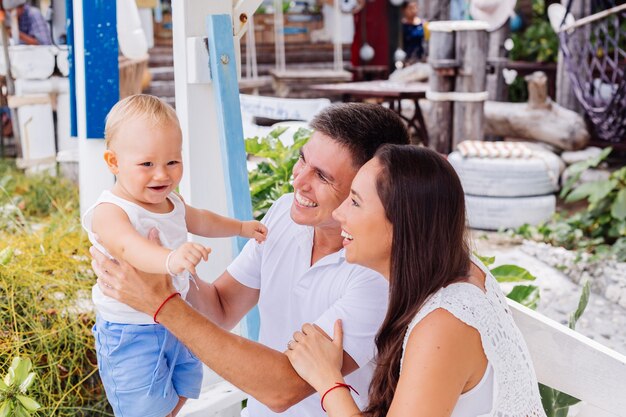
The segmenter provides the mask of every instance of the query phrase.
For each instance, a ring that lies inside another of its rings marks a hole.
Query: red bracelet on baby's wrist
[[[346,388],[350,391],[354,391],[358,396],[359,394],[351,385],[339,382],[335,382],[335,385],[330,388],[322,395],[320,404],[323,411],[326,412],[326,410],[324,406],[324,400],[327,394],[337,388]]]
[[[164,306],[167,302],[176,296],[180,296],[182,295],[178,292],[173,292],[175,293],[170,294],[160,305],[157,309],[154,314],[153,319],[156,324],[160,324],[159,323],[157,319],[157,316],[160,311]]]

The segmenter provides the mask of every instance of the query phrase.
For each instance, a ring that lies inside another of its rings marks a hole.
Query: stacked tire
[[[547,220],[554,214],[556,207],[556,198],[554,194],[559,188],[558,181],[562,166],[562,162],[558,156],[549,151],[541,149],[533,149],[531,156],[526,158],[462,156],[457,150],[447,158],[460,177],[465,193],[466,206],[469,226],[476,229],[495,230],[514,228],[527,224],[536,225]]]

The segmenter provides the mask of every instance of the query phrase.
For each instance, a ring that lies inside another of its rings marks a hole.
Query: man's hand
[[[267,232],[268,230],[266,226],[260,222],[255,220],[250,221],[242,221],[241,230],[240,236],[248,238],[253,238],[259,243],[265,241],[267,237]]]
[[[146,274],[138,271],[126,262],[120,262],[111,259],[92,246],[90,252],[92,259],[92,267],[98,278],[97,283],[104,294],[147,314],[153,315],[158,307],[164,299],[175,291],[170,277],[166,274],[160,275]],[[152,233],[148,236],[158,243],[158,234]]]
[[[185,270],[189,271],[191,274],[196,275],[196,271],[195,266],[202,260],[207,261],[211,249],[197,243],[190,242],[186,242],[171,253],[167,260],[167,270],[175,274],[179,274]]]

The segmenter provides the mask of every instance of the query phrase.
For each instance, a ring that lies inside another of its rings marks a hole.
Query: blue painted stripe
[[[69,76],[69,87],[70,109],[70,136],[76,138],[78,134],[77,129],[76,100],[75,71],[74,42],[73,0],[66,0],[66,35],[68,50]]]
[[[241,220],[247,220],[252,219],[252,211],[245,152],[237,75],[236,60],[233,38],[233,29],[230,15],[223,15],[209,15],[206,20],[209,51],[209,62],[216,104],[218,123],[221,127],[219,136],[223,164],[228,207],[230,215]],[[247,337],[254,340],[258,340],[260,322],[258,312],[256,308],[246,316],[246,329]],[[235,253],[239,252],[246,243],[245,239],[237,238],[235,249]]]
[[[88,0],[83,0],[83,12],[85,64],[85,90],[87,114],[87,138],[104,138],[105,118],[110,109],[119,99],[118,43],[116,25],[116,1]]]

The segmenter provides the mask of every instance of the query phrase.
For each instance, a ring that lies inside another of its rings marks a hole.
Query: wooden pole
[[[454,91],[454,67],[456,64],[454,60],[455,47],[454,46],[454,33],[449,31],[433,31],[431,28],[429,63],[432,67],[433,71],[431,71],[429,78],[429,91],[444,93]],[[452,101],[432,101],[431,111],[429,113],[430,123],[428,124],[429,136],[429,146],[440,153],[447,154],[451,152],[452,134]]]
[[[493,69],[493,73],[487,74],[487,90],[489,94],[489,100],[498,101],[506,101],[507,97],[507,88],[502,72],[505,67],[507,61],[506,56],[506,51],[503,45],[505,41],[510,35],[510,28],[508,22],[498,29],[489,33],[489,44],[487,58]]]
[[[463,29],[455,31],[455,49],[456,59],[460,61],[460,66],[455,79],[455,91],[459,93],[481,93],[485,91],[486,83],[486,68],[488,37],[486,30],[480,29],[481,21],[465,23],[476,23],[476,25],[466,25]],[[484,99],[468,101],[454,100],[453,113],[453,124],[452,149],[463,140],[484,140]]]

